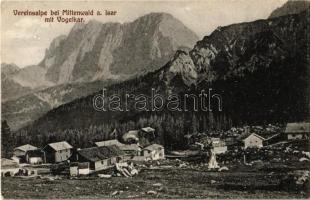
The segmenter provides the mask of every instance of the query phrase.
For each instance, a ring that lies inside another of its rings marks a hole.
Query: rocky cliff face
[[[166,110],[154,113],[142,113],[133,111],[127,112],[98,112],[93,109],[93,97],[102,91],[61,106],[49,112],[31,126],[31,130],[48,133],[61,132],[73,126],[78,129],[86,129],[101,124],[117,124],[119,129],[133,128],[144,120],[151,120],[156,128],[164,131],[167,137],[172,137],[176,133],[185,133],[192,130],[206,131],[212,127],[220,128],[222,124],[238,125],[242,124],[298,121],[306,119],[309,114],[309,72],[308,51],[309,39],[307,30],[309,19],[307,12],[303,13],[247,23],[236,24],[224,27],[220,27],[210,35],[197,42],[195,46],[189,53],[185,51],[178,51],[166,65],[159,69],[142,77],[119,84],[113,85],[107,88],[110,94],[122,94],[126,92],[150,95],[150,89],[155,88],[157,92],[165,95],[172,91],[180,93],[195,93],[203,89],[212,88],[223,96],[223,112],[214,113],[199,111],[195,113],[191,112],[170,113]],[[184,129],[185,123],[190,127],[197,126],[192,129]],[[174,118],[167,125],[167,120]],[[173,127],[170,133],[168,127]],[[154,114],[157,120],[153,120]],[[194,119],[200,119],[199,123]],[[152,115],[150,119],[146,117]],[[198,124],[208,124],[204,126]]]
[[[14,66],[8,67],[4,67],[2,71],[2,117],[6,119],[13,130],[20,128],[36,119],[46,112],[56,107],[80,97],[88,95],[102,88],[108,82],[112,83],[125,80],[128,78],[140,75],[158,69],[167,62],[177,49],[190,50],[198,39],[196,35],[178,20],[169,14],[161,13],[152,13],[148,15],[143,16],[132,22],[124,24],[116,23],[107,23],[103,24],[97,21],[91,21],[86,24],[76,24],[67,36],[62,35],[54,39],[45,53],[44,59],[37,65],[26,67],[22,69],[18,69]]]
[[[109,23],[103,24],[96,21],[91,21],[86,24],[76,24],[67,37],[61,36],[57,38],[51,43],[50,47],[46,52],[46,56],[39,65],[47,70],[46,79],[57,84],[72,82],[87,82],[96,80],[113,79],[120,79],[158,69],[160,67],[169,60],[176,50],[184,48],[190,49],[198,39],[196,35],[179,21],[169,14],[159,13],[153,13],[139,18],[133,22],[124,24],[114,23]]]

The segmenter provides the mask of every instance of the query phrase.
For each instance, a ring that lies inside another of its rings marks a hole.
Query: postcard
[[[309,38],[310,0],[175,0],[161,1],[157,0],[81,1],[15,1],[3,0],[1,4],[1,194],[3,199],[219,199],[308,199],[310,195],[310,76]]]

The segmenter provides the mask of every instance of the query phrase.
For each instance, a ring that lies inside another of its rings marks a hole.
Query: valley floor
[[[33,199],[40,198],[56,199],[61,198],[121,198],[181,198],[232,198],[236,199],[241,198],[310,198],[310,191],[286,191],[282,189],[273,188],[272,184],[276,182],[279,174],[272,174],[264,172],[210,172],[202,170],[174,168],[165,169],[147,169],[143,170],[136,176],[131,178],[119,177],[106,178],[90,177],[75,179],[64,178],[57,180],[51,180],[39,178],[2,177],[2,196],[5,198],[29,198]],[[237,188],[233,189],[218,183],[228,183],[233,180],[245,183],[244,189]],[[266,181],[272,187],[267,187],[259,189],[251,188],[250,184],[265,184]]]

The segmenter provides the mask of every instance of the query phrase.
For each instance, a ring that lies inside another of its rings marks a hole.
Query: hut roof
[[[95,142],[96,146],[100,147],[101,146],[109,146],[113,145],[120,146],[126,145],[124,144],[119,142],[118,140],[114,139],[113,140],[109,140],[103,141]]]
[[[288,123],[285,130],[285,133],[310,133],[310,123],[302,122],[300,123]]]
[[[60,141],[62,142],[51,143],[46,146],[49,146],[55,150],[58,151],[66,149],[71,149],[73,148],[70,144],[65,141]]]
[[[140,151],[141,149],[141,147],[137,144],[129,144],[119,147],[122,149],[120,150],[127,151]]]
[[[152,150],[156,150],[164,148],[162,147],[164,146],[157,144],[153,144],[151,145],[144,148],[144,149],[152,151]]]
[[[251,136],[254,136],[262,140],[265,140],[265,138],[257,134],[253,133],[251,134],[242,140],[245,140]]]
[[[107,159],[113,157],[120,156],[124,154],[117,146],[113,145],[112,146],[108,146],[94,147],[82,149],[78,151],[78,154],[88,160],[94,162]]]
[[[151,133],[155,131],[156,130],[150,127],[145,127],[140,130],[143,130],[144,132]]]
[[[26,144],[15,148],[14,150],[18,150],[17,149],[25,152],[31,150],[39,149],[38,148],[34,146],[29,144]]]

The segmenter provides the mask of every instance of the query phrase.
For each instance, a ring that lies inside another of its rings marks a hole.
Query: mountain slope
[[[269,17],[270,18],[278,17],[291,14],[297,14],[308,9],[309,9],[310,5],[310,1],[306,0],[289,0],[282,6],[278,8],[271,13]]]
[[[2,101],[12,100],[37,90],[39,90],[53,85],[53,83],[46,81],[45,78],[46,70],[38,66],[29,66],[22,69],[13,64],[8,64],[2,63],[1,71],[2,93]]]
[[[59,85],[52,87],[47,88],[43,90],[28,92],[30,93],[18,98],[10,101],[2,102],[2,118],[7,120],[12,130],[14,131],[24,126],[33,122],[33,121],[52,109],[76,99],[89,95],[103,87],[113,83],[113,80],[107,80],[105,81],[96,81],[88,83],[77,84],[69,84]]]
[[[4,79],[9,76],[18,72],[21,69],[18,66],[13,63],[12,64],[2,63],[1,66],[1,79]]]
[[[38,120],[34,124],[23,130],[34,137],[39,133],[48,138],[52,135],[59,140],[66,138],[73,143],[78,142],[72,137],[85,137],[89,141],[104,137],[102,133],[106,133],[116,127],[122,133],[129,129],[137,128],[147,125],[155,127],[162,141],[172,145],[181,147],[184,134],[199,131],[210,131],[214,129],[224,129],[234,125],[247,124],[281,122],[305,120],[309,115],[309,66],[307,57],[309,41],[307,29],[309,20],[307,11],[296,15],[290,15],[271,19],[231,25],[226,27],[220,27],[210,35],[199,41],[189,53],[185,51],[178,51],[172,59],[162,68],[138,78],[108,87],[106,96],[116,94],[124,97],[126,93],[151,95],[151,88],[164,97],[172,92],[181,96],[187,93],[199,94],[202,89],[207,90],[211,88],[222,96],[223,111],[215,111],[219,103],[215,100],[210,101],[214,112],[206,112],[200,109],[196,112],[191,111],[177,112],[171,112],[166,109],[157,112],[141,111],[134,110],[135,102],[129,102],[130,112],[118,111],[96,111],[93,106],[94,97],[102,93],[101,91],[89,96],[76,100],[52,110]],[[180,109],[190,104],[182,101]],[[67,132],[74,135],[66,136]],[[77,147],[83,144],[77,143]]]
[[[49,87],[55,85],[49,81],[48,81],[45,79],[46,71],[45,69],[41,67],[36,65],[32,65],[22,69],[11,78],[17,83],[24,86],[24,87],[28,87],[32,89],[37,89]]]

